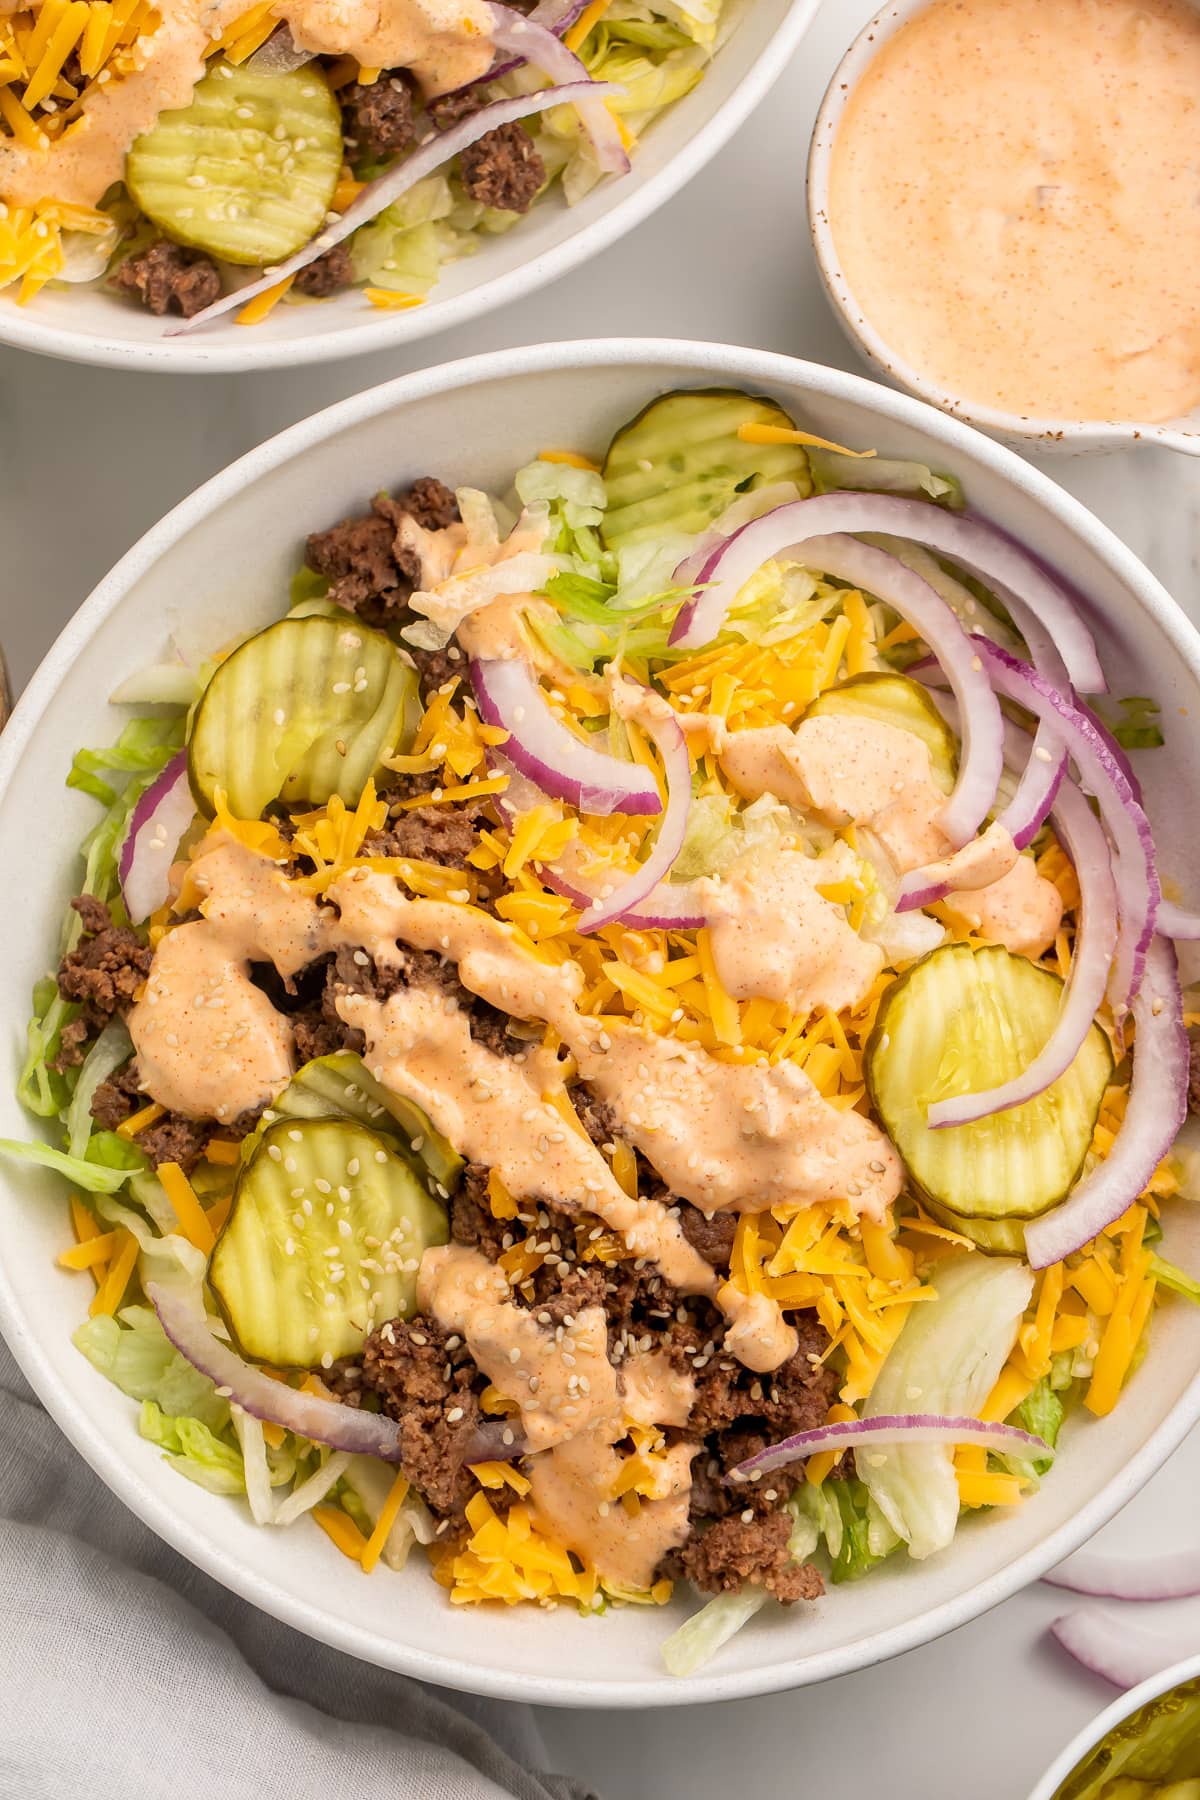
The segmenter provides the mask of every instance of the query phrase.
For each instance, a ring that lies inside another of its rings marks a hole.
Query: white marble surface
[[[843,366],[855,366],[819,292],[804,225],[803,164],[816,104],[841,50],[872,9],[871,0],[826,0],[817,24],[780,86],[721,160],[621,247],[530,302],[401,354],[264,377],[154,377],[76,368],[0,350],[0,631],[19,687],[78,602],[138,535],[195,485],[262,438],[327,403],[415,366],[509,344],[633,332],[757,345]],[[1058,1746],[1110,1697],[1109,1689],[1067,1667],[1044,1636],[1064,1597],[1038,1587],[948,1639],[888,1665],[800,1694],[684,1712],[546,1714],[543,1722],[555,1764],[587,1774],[610,1800],[709,1800],[833,1786],[849,1800],[1020,1800]],[[1101,460],[1047,462],[1051,473],[1117,529],[1200,622],[1200,464],[1143,448]],[[1195,1436],[1110,1532],[1129,1543],[1163,1545],[1194,1532],[1200,1437]],[[1157,1610],[1159,1623],[1200,1648],[1199,1602]]]

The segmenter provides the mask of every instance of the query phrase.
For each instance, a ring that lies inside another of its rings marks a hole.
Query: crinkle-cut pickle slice
[[[343,150],[341,111],[324,75],[315,63],[286,74],[265,74],[217,60],[197,85],[188,107],[162,114],[152,128],[135,141],[126,158],[125,183],[140,210],[173,240],[235,264],[264,267],[283,261],[312,240],[325,221],[341,171]]]
[[[964,1219],[1011,1221],[1038,1217],[1065,1198],[1082,1169],[1114,1063],[1108,1039],[1094,1024],[1069,1069],[1045,1091],[1023,1105],[965,1124],[932,1131],[926,1123],[927,1108],[937,1100],[996,1087],[1018,1075],[1045,1046],[1057,1019],[1064,985],[1057,975],[999,946],[955,944],[934,951],[893,984],[884,997],[863,1060],[868,1092],[877,1115],[901,1155],[915,1187],[931,1203]]]
[[[611,550],[670,532],[692,534],[702,531],[743,492],[775,482],[792,480],[803,498],[811,494],[811,477],[805,449],[793,444],[753,444],[736,436],[739,425],[754,424],[793,428],[793,421],[776,402],[734,390],[713,389],[670,392],[650,404],[614,436],[602,468],[609,502],[600,531]]]
[[[237,1180],[230,1215],[210,1258],[209,1283],[233,1338],[243,1355],[280,1367],[312,1367],[360,1352],[370,1331],[390,1318],[408,1316],[415,1308],[417,1270],[425,1248],[448,1241],[447,1216],[408,1164],[383,1138],[352,1119],[281,1120],[267,1129]]]
[[[342,1050],[304,1064],[268,1109],[267,1119],[273,1122],[276,1115],[296,1118],[347,1117],[358,1120],[382,1136],[395,1138],[402,1153],[418,1164],[433,1192],[443,1200],[458,1186],[464,1161],[415,1104],[377,1082],[356,1053]]]
[[[806,710],[805,718],[834,715],[864,718],[903,729],[921,738],[930,752],[934,778],[946,794],[954,788],[958,764],[958,743],[923,687],[903,674],[868,672],[850,678],[820,694]]]
[[[324,803],[336,793],[349,807],[357,804],[367,780],[377,774],[385,758],[408,748],[419,713],[417,673],[390,640],[343,612],[339,617],[286,617],[246,640],[216,670],[198,705],[189,742],[189,775],[197,803],[209,816],[215,812],[218,788],[235,816],[253,819],[272,801]]]

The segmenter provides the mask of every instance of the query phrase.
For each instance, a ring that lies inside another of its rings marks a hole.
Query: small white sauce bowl
[[[892,0],[877,13],[852,42],[829,83],[815,125],[808,162],[807,197],[810,231],[823,284],[838,321],[855,347],[897,385],[938,408],[1014,446],[1081,455],[1148,442],[1200,457],[1200,406],[1180,419],[1162,423],[1034,417],[989,407],[952,392],[905,361],[883,337],[856,298],[838,256],[829,208],[831,165],[836,134],[851,94],[882,46],[927,4],[929,0]]]
[[[1195,1656],[1162,1671],[1122,1695],[1083,1728],[1065,1748],[1031,1791],[1028,1800],[1053,1800],[1060,1787],[1090,1752],[1113,1730],[1143,1706],[1185,1682],[1200,1676],[1200,1656]]]

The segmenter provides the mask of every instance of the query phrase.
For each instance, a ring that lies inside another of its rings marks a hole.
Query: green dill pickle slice
[[[408,1163],[380,1136],[353,1119],[282,1119],[265,1130],[253,1155],[238,1175],[231,1211],[210,1258],[208,1280],[234,1341],[245,1356],[280,1367],[312,1367],[359,1353],[370,1330],[388,1319],[410,1315],[415,1309],[417,1270],[425,1248],[448,1241],[446,1211],[431,1197]]]
[[[930,752],[934,777],[944,792],[949,793],[954,787],[958,764],[958,743],[926,692],[917,682],[898,674],[867,671],[823,692],[809,706],[804,717],[847,715],[866,718],[904,729],[923,739]]]
[[[614,436],[602,468],[609,502],[600,532],[612,551],[671,531],[692,534],[702,531],[742,493],[774,482],[793,481],[801,498],[811,494],[812,483],[805,449],[794,444],[752,444],[736,436],[739,425],[756,424],[793,428],[793,421],[776,402],[734,390],[715,389],[668,393],[650,404]]]
[[[343,1051],[310,1061],[300,1069],[267,1111],[268,1122],[278,1117],[304,1118],[339,1117],[353,1118],[383,1136],[396,1139],[402,1153],[414,1160],[434,1195],[445,1200],[459,1183],[464,1161],[416,1104],[378,1084],[356,1052]]]
[[[885,995],[864,1055],[864,1074],[872,1106],[904,1162],[914,1186],[928,1202],[965,1220],[1008,1221],[1033,1219],[1065,1199],[1081,1171],[1114,1064],[1108,1038],[1094,1024],[1069,1069],[1045,1091],[1024,1104],[970,1123],[931,1131],[926,1122],[928,1107],[937,1100],[996,1087],[1021,1073],[1043,1048],[1057,1021],[1064,986],[1057,975],[1002,947],[955,944],[935,950],[894,983]]]
[[[336,619],[318,615],[283,619],[244,641],[216,670],[197,707],[189,743],[189,774],[197,803],[209,816],[216,811],[215,792],[221,788],[234,815],[256,819],[271,801],[324,803],[336,793],[349,807],[356,804],[368,779],[377,774],[384,759],[408,748],[419,712],[417,673],[388,638],[343,612]]]
[[[126,158],[125,182],[139,209],[173,240],[237,265],[268,266],[281,262],[308,243],[323,226],[339,178],[343,152],[341,111],[324,75],[315,63],[287,74],[258,73],[217,60],[197,85],[188,107],[162,114],[153,127],[134,142]]]

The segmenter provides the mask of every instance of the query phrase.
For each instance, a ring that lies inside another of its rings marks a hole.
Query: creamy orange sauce
[[[218,834],[192,864],[191,875],[205,918],[169,931],[157,949],[142,999],[132,1010],[128,1023],[146,1090],[163,1105],[189,1116],[230,1120],[269,1101],[286,1083],[294,1069],[294,1042],[290,1025],[249,978],[250,960],[270,960],[285,978],[310,962],[326,948],[326,925],[312,899],[296,891],[269,860]]]
[[[166,0],[158,27],[141,35],[134,51],[135,65],[127,74],[94,88],[84,102],[81,117],[43,150],[0,136],[0,198],[16,206],[50,198],[93,207],[124,174],[125,155],[138,136],[150,129],[161,113],[186,106],[205,69],[205,58],[215,40],[249,8],[249,0]],[[300,46],[318,53],[350,56],[368,68],[410,68],[427,96],[449,91],[485,73],[493,58],[487,11],[481,0],[280,0],[274,9]]]
[[[418,1280],[418,1305],[447,1331],[461,1335],[477,1364],[497,1389],[518,1406],[534,1509],[551,1536],[588,1560],[608,1582],[635,1589],[649,1588],[662,1557],[687,1536],[691,1460],[698,1446],[683,1442],[666,1452],[656,1494],[642,1499],[637,1514],[629,1515],[614,1494],[626,1460],[614,1446],[627,1436],[631,1424],[683,1426],[690,1414],[696,1389],[691,1375],[673,1370],[661,1352],[634,1356],[618,1368],[608,1359],[606,1315],[600,1306],[588,1306],[556,1326],[548,1315],[513,1304],[504,1273],[476,1250],[451,1244],[425,1252]]]
[[[1171,420],[1200,403],[1200,229],[1200,12],[1185,0],[934,0],[883,43],[850,97],[833,148],[828,217],[853,299],[892,350],[949,394],[1028,416],[1145,421]]]
[[[949,895],[942,904],[949,915],[980,937],[1037,960],[1052,946],[1063,917],[1063,901],[1056,886],[1038,874],[1031,856],[1020,855],[1004,877],[979,890],[963,889]]]
[[[758,850],[738,860],[720,880],[703,879],[696,883],[707,916],[714,962],[723,987],[738,1000],[761,996],[784,1002],[795,1012],[805,1013],[820,1005],[838,1011],[860,1002],[884,964],[881,950],[863,940],[848,923],[844,906],[823,897],[821,890],[857,875],[858,859],[841,843],[827,855],[816,859],[797,849]]]
[[[658,1497],[641,1499],[637,1515],[629,1515],[619,1500],[610,1497],[625,1460],[596,1433],[585,1433],[530,1461],[528,1472],[534,1511],[550,1536],[589,1561],[611,1586],[642,1592],[651,1586],[664,1555],[684,1542],[689,1532],[690,1464],[699,1446],[686,1441],[669,1448],[663,1459],[666,1477]]]
[[[719,1210],[758,1212],[784,1201],[818,1202],[848,1198],[856,1209],[879,1219],[900,1188],[901,1167],[891,1144],[871,1121],[856,1112],[842,1112],[825,1101],[808,1077],[791,1062],[723,1064],[698,1045],[652,1033],[615,1019],[604,1019],[602,1030],[589,1039],[577,1034],[573,1043],[581,1074],[617,1112],[623,1135],[647,1156],[672,1191],[710,1214]]]
[[[899,875],[928,866],[933,879],[939,874],[976,883],[942,902],[964,920],[979,917],[981,934],[1017,953],[1038,957],[1051,945],[1062,916],[1061,898],[1051,882],[1040,876],[1029,858],[1018,856],[1009,834],[995,822],[956,853],[936,824],[947,799],[934,780],[928,746],[915,734],[881,721],[833,714],[804,720],[793,731],[784,725],[729,733],[709,721],[704,730],[730,781],[747,801],[769,794],[831,826],[861,825],[872,830]]]

